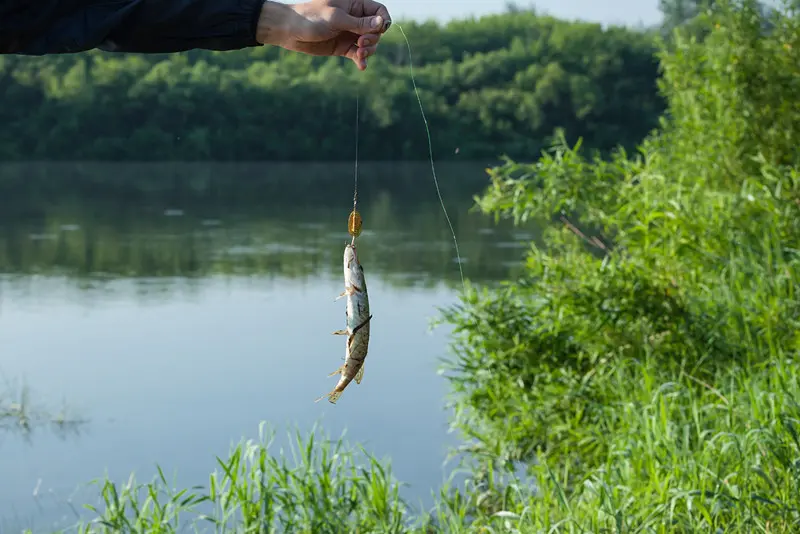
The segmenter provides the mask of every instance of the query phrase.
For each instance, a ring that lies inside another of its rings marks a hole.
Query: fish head
[[[354,284],[361,288],[365,287],[364,278],[364,271],[358,260],[356,252],[355,246],[351,244],[347,244],[344,253],[344,271],[346,284],[349,285]]]
[[[344,253],[344,266],[345,270],[350,270],[352,265],[358,265],[358,262],[356,254],[356,250],[354,245],[348,243],[345,248]]]

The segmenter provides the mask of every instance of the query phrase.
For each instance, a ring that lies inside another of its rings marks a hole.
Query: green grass
[[[600,370],[594,379],[612,402],[595,406],[587,399],[586,412],[599,411],[602,424],[590,425],[579,434],[575,452],[559,448],[539,456],[531,470],[539,482],[538,496],[518,489],[491,492],[482,505],[473,497],[473,506],[481,512],[478,524],[489,524],[488,515],[501,509],[521,517],[513,526],[523,532],[546,532],[555,528],[560,532],[715,532],[797,532],[800,528],[800,387],[797,361],[778,361],[750,367],[736,367],[720,372],[708,383],[681,372],[671,377],[657,376],[660,366],[651,362],[627,361]],[[509,457],[502,448],[516,442],[513,433],[504,435],[495,430],[480,437],[486,458],[495,461]]]
[[[138,483],[133,475],[123,485],[106,479],[96,481],[102,501],[99,507],[85,506],[97,517],[78,525],[78,532],[118,532],[167,533],[186,531],[229,532],[401,532],[406,518],[406,508],[399,496],[400,485],[392,476],[390,466],[377,460],[359,447],[349,447],[343,438],[332,440],[315,431],[305,438],[298,434],[292,435],[288,451],[271,451],[275,433],[263,422],[257,440],[245,440],[235,445],[227,458],[217,458],[217,464],[206,485],[174,491],[159,466],[157,476],[152,482]]]

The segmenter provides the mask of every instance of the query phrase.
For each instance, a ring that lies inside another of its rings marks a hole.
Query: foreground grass
[[[350,447],[343,439],[331,440],[315,431],[305,438],[295,433],[288,450],[272,454],[273,431],[262,422],[257,440],[245,440],[234,446],[228,458],[217,458],[217,465],[206,486],[172,490],[160,466],[156,479],[140,484],[133,475],[123,484],[106,479],[96,481],[102,502],[100,506],[84,506],[97,517],[67,530],[82,532],[118,532],[167,533],[189,531],[222,532],[401,532],[407,508],[399,497],[400,485],[392,478],[390,466],[377,460],[359,447]]]
[[[496,434],[494,450],[483,445],[472,452],[482,466],[496,466],[485,471],[477,469],[465,488],[443,487],[431,512],[420,517],[399,495],[401,484],[392,476],[391,466],[341,439],[331,440],[316,431],[305,438],[295,433],[289,452],[272,454],[273,433],[263,423],[257,440],[240,441],[226,458],[220,458],[205,486],[173,490],[161,470],[154,481],[139,484],[133,476],[125,484],[106,480],[97,481],[103,504],[91,510],[97,517],[70,530],[85,533],[168,533],[187,532],[327,533],[348,532],[372,533],[587,532],[797,532],[800,528],[800,385],[797,361],[789,360],[721,372],[712,382],[701,383],[686,373],[667,383],[650,373],[656,368],[647,362],[628,362],[598,374],[596,379],[605,387],[619,391],[617,404],[602,407],[618,421],[612,434],[602,427],[594,429],[606,452],[591,470],[563,465],[544,456],[527,467],[526,476],[516,476],[502,444],[511,442]]]
[[[580,451],[600,450],[596,456],[558,449],[538,457],[532,469],[539,483],[536,497],[514,480],[502,490],[491,491],[494,475],[487,474],[484,502],[473,495],[473,505],[481,513],[472,528],[491,525],[490,514],[503,511],[519,518],[510,526],[522,532],[724,532],[800,532],[800,386],[797,360],[787,360],[721,371],[708,383],[681,372],[667,380],[656,375],[660,367],[652,362],[625,361],[596,373],[596,387],[606,389],[613,403],[598,405],[587,396],[585,410],[588,414],[597,410],[600,423],[580,432]],[[488,465],[499,460],[508,463],[512,444],[518,443],[513,436],[496,433],[477,436]],[[573,426],[579,428],[581,415],[577,414]]]

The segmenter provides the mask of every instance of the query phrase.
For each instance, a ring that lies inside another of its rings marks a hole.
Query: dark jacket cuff
[[[2,0],[1,12],[7,11],[12,16],[0,17],[0,53],[31,54],[35,55],[78,52],[95,48],[111,51],[141,53],[169,53],[197,49],[218,50],[222,51],[240,49],[259,45],[255,38],[257,23],[264,0],[44,0],[33,2],[29,0]]]

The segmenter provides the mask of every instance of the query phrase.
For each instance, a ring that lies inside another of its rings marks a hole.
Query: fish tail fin
[[[330,403],[335,404],[337,400],[341,397],[342,391],[334,389],[330,392],[326,394],[321,396],[314,401],[317,403],[323,399],[327,397]]]
[[[340,396],[341,396],[343,388],[340,381],[332,391],[316,399],[314,403],[318,402],[324,398],[327,397],[329,401],[334,405]],[[341,373],[345,372],[345,365],[343,365],[328,375],[329,377]]]

